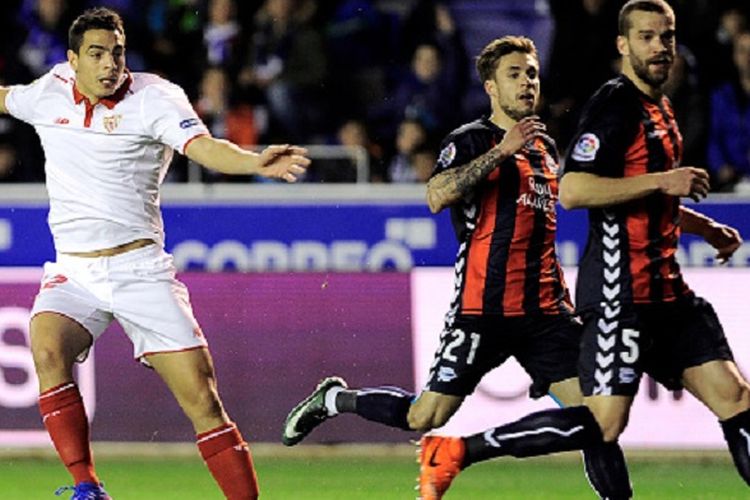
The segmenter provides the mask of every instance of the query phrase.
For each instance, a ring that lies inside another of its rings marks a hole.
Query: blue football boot
[[[102,484],[97,484],[89,482],[83,482],[75,486],[67,486],[59,488],[55,493],[56,496],[61,496],[65,491],[73,490],[73,493],[69,500],[113,500],[104,489]]]

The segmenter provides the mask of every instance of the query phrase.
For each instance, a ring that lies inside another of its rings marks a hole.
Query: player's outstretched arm
[[[454,204],[465,196],[483,179],[502,162],[522,148],[525,143],[536,137],[544,134],[545,127],[536,116],[530,116],[519,121],[506,133],[502,141],[486,153],[464,165],[448,169],[432,177],[427,185],[427,202],[432,213],[437,213],[447,206]]]
[[[305,156],[307,152],[305,148],[289,145],[275,145],[269,146],[259,153],[252,152],[241,148],[232,142],[207,136],[203,136],[192,141],[187,147],[185,153],[190,159],[210,169],[230,175],[246,175],[251,174],[294,182],[305,172],[310,163],[310,159]]]
[[[7,114],[8,112],[7,107],[6,109],[5,101],[10,89],[7,87],[0,86],[0,114]]]
[[[700,236],[714,248],[717,250],[716,258],[722,264],[726,262],[742,244],[743,240],[739,233],[735,228],[719,223],[713,219],[703,214],[697,212],[681,205],[680,210],[680,227],[684,232]]]
[[[609,178],[586,172],[571,172],[564,175],[559,185],[559,195],[562,206],[567,209],[601,207],[616,205],[640,198],[659,191],[674,196],[689,197],[698,201],[707,195],[709,188],[708,175],[705,170],[693,167],[681,167],[670,171],[646,174],[629,177]]]

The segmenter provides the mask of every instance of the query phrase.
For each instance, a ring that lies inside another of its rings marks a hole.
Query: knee
[[[617,441],[627,425],[627,415],[609,415],[601,417],[595,416],[601,430],[603,439],[606,442],[613,442]]]
[[[600,429],[602,436],[604,442],[616,442],[626,427],[628,422],[629,414],[629,405],[619,406],[608,401],[605,403],[600,402],[597,404],[587,404],[587,405]]]
[[[737,400],[740,411],[743,411],[750,408],[750,387],[747,383],[743,383],[741,389],[740,394]]]
[[[437,427],[435,416],[432,412],[420,411],[410,411],[407,415],[407,421],[410,428],[420,432],[426,432]]]
[[[414,404],[407,415],[407,421],[411,429],[421,432],[426,432],[433,429],[441,427],[447,423],[453,412],[443,408],[421,408]]]
[[[67,368],[72,362],[67,360],[63,350],[55,346],[37,342],[32,342],[31,349],[34,363],[37,373],[45,373],[61,371]]]
[[[735,403],[742,406],[746,407],[750,407],[750,385],[748,385],[748,382],[743,379],[738,382],[737,386],[730,399]]]
[[[71,370],[77,356],[83,352],[91,345],[92,341],[91,335],[81,327],[70,320],[50,314],[43,313],[32,319],[30,326],[30,348],[36,370],[39,375],[56,374]]]
[[[750,387],[746,381],[740,380],[736,385],[722,393],[723,405],[726,409],[721,413],[728,414],[735,414],[750,409]]]
[[[719,383],[715,383],[694,393],[720,420],[724,420],[744,411],[750,409],[750,386],[741,375],[737,374],[732,376],[723,378]]]

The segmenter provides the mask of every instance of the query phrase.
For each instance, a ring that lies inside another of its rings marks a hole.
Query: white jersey
[[[75,89],[75,74],[68,63],[61,63],[29,85],[12,86],[4,104],[11,115],[34,126],[41,140],[46,159],[46,183],[50,201],[49,223],[57,252],[84,252],[109,248],[142,238],[151,238],[163,247],[164,235],[160,207],[159,186],[163,180],[175,149],[182,153],[192,139],[210,133],[193,109],[181,88],[155,75],[146,73],[126,73],[124,80],[116,93],[93,106]]]

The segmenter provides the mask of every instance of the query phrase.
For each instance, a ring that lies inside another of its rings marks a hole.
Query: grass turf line
[[[331,456],[315,453],[298,456],[288,453],[255,456],[263,500],[390,500],[416,498],[414,487],[417,467],[413,459],[398,453],[391,457],[376,454],[373,458],[336,452]],[[445,499],[574,500],[596,499],[584,477],[580,463],[573,454],[561,457],[520,460],[502,459],[476,465],[462,472]],[[747,486],[741,481],[729,460],[708,455],[695,454],[664,456],[638,453],[628,457],[637,498],[647,500],[728,500],[749,498]],[[221,494],[198,457],[105,457],[97,459],[97,468],[109,491],[116,500],[163,500],[222,499]],[[0,457],[0,497],[4,500],[38,500],[55,498],[52,491],[69,481],[66,471],[53,458]]]

